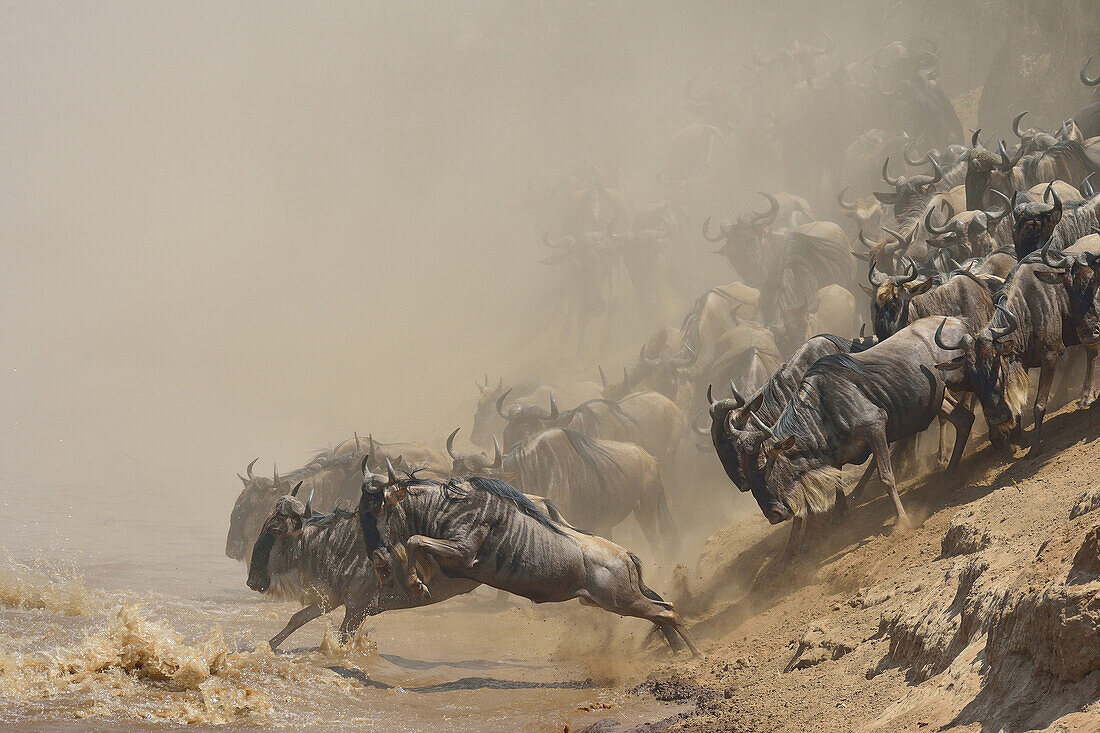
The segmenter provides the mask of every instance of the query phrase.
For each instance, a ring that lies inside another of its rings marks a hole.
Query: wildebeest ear
[[[771,450],[773,454],[781,453],[793,447],[795,442],[795,435],[789,435],[781,441],[774,445]]]
[[[763,398],[763,393],[760,393],[749,402],[744,408],[745,414],[757,412],[762,404]]]
[[[966,359],[966,354],[963,355],[942,363],[936,364],[936,368],[941,371],[950,371],[960,369],[965,365]]]
[[[1064,273],[1055,271],[1035,271],[1035,277],[1046,284],[1056,285],[1064,282]]]
[[[897,196],[896,192],[873,192],[874,197],[881,203],[891,205],[895,204],[897,200]]]
[[[932,288],[935,284],[932,278],[927,278],[920,282],[919,282],[908,288],[911,295],[918,295],[926,292]]]
[[[876,296],[875,290],[863,283],[859,283],[860,287],[865,293],[869,297],[873,300]]]

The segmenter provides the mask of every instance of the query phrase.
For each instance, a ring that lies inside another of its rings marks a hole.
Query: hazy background
[[[1097,23],[1083,2],[777,2],[764,3],[498,2],[247,3],[198,2],[4,3],[0,6],[0,458],[8,494],[31,487],[72,492],[71,512],[111,512],[109,496],[133,500],[137,485],[207,513],[220,534],[239,484],[232,474],[257,454],[293,468],[313,450],[357,431],[441,442],[441,425],[473,411],[473,376],[520,362],[526,317],[544,300],[552,279],[537,263],[539,233],[522,207],[522,188],[532,174],[553,180],[584,161],[619,171],[632,209],[660,197],[654,178],[672,134],[693,118],[682,88],[694,73],[715,64],[734,73],[755,48],[766,51],[827,29],[850,61],[890,40],[929,35],[940,44],[943,87],[952,98],[982,84],[998,52],[1050,48],[1043,69],[1079,104],[1089,93],[1074,80]],[[34,490],[12,509],[36,510]]]

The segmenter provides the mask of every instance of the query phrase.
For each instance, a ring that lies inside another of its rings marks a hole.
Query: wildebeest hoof
[[[412,593],[417,596],[424,599],[430,599],[430,592],[427,586],[416,576],[410,576],[407,583]]]
[[[1086,396],[1082,396],[1078,401],[1078,407],[1082,409],[1086,409],[1090,407],[1095,403],[1096,399],[1096,394],[1091,394]]]

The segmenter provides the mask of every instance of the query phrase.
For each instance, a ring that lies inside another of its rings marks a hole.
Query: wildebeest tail
[[[635,566],[638,574],[638,579],[639,589],[645,597],[653,601],[672,606],[654,591],[645,585],[640,560],[634,553],[628,552],[628,556]]]

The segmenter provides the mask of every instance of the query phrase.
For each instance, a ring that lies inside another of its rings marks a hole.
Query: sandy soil
[[[854,510],[839,529],[822,522],[811,529],[810,552],[784,568],[777,564],[789,527],[771,528],[755,515],[711,537],[695,570],[682,576],[678,604],[689,617],[707,655],[703,661],[673,662],[649,684],[658,697],[695,700],[696,712],[640,730],[739,731],[871,730],[1100,731],[1100,523],[1100,410],[1081,411],[1071,405],[1049,419],[1045,452],[1036,459],[996,453],[987,446],[967,459],[955,475],[936,473],[904,485],[903,499],[918,528],[894,534],[889,500],[869,488],[870,501]],[[608,719],[590,730],[623,730]]]

